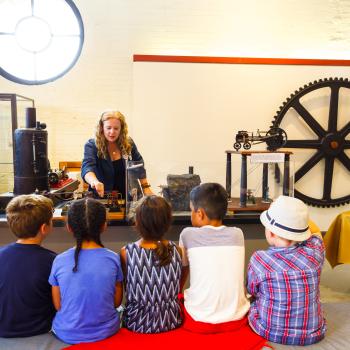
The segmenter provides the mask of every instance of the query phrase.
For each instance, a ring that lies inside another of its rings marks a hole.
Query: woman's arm
[[[139,180],[144,194],[147,195],[152,195],[154,194],[148,181],[146,175],[146,171],[144,167],[141,167],[138,174]],[[130,141],[132,145],[131,154],[132,160],[138,162],[142,162],[144,165],[144,161],[142,156],[139,152],[136,145],[132,139],[130,137]]]
[[[153,190],[152,192],[151,186],[148,181],[147,178],[142,178],[144,179],[140,179],[139,178],[140,182],[144,195],[148,196],[149,195],[154,195]]]
[[[52,298],[54,306],[57,312],[58,311],[61,309],[61,301],[60,290],[59,286],[52,286]]]
[[[103,197],[104,193],[104,184],[97,179],[96,174],[96,168],[98,160],[97,154],[97,150],[94,139],[90,139],[84,146],[84,157],[82,162],[81,175],[82,179],[87,183],[93,188],[95,189],[99,196]]]
[[[91,187],[91,188],[95,189],[99,196],[102,197],[104,196],[104,184],[98,180],[94,172],[87,172],[84,179]]]

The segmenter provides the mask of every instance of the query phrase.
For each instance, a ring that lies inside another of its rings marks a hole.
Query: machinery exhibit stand
[[[290,155],[293,153],[289,151],[245,151],[238,152],[233,150],[226,150],[226,188],[231,204],[229,202],[229,208],[233,210],[249,210],[262,211],[268,208],[271,201],[268,191],[268,182],[269,178],[268,173],[268,167],[269,163],[275,163],[275,179],[276,177],[276,173],[279,173],[279,169],[277,163],[283,163],[283,178],[282,195],[291,195],[290,176]],[[247,206],[250,195],[248,188],[248,181],[247,158],[249,157],[257,163],[262,163],[263,168],[262,175],[262,194],[261,198],[254,198],[254,205]],[[241,155],[240,193],[239,196],[239,200],[232,197],[232,162],[231,158],[232,154],[237,154]],[[280,181],[278,177],[276,181]]]

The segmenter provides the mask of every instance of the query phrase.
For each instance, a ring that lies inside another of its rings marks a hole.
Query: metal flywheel
[[[338,78],[327,78],[311,82],[293,93],[283,104],[277,112],[272,122],[272,127],[281,127],[288,133],[288,139],[284,148],[306,149],[309,156],[295,172],[295,188],[294,193],[296,197],[313,206],[326,207],[343,205],[350,202],[350,98],[350,83],[348,79]],[[299,185],[303,177],[313,177],[315,167],[323,173],[322,184],[317,184],[311,179],[308,186],[304,186],[302,191]],[[323,122],[317,116],[321,108],[326,109]],[[319,187],[319,196],[308,192],[311,187]],[[336,193],[332,192],[333,185],[341,186],[341,190]],[[342,172],[341,185],[335,176]],[[291,135],[297,128],[296,137]],[[344,103],[348,108],[342,108]],[[340,109],[343,112],[340,119]]]

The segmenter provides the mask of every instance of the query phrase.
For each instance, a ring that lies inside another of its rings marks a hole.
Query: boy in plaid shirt
[[[265,227],[265,235],[270,247],[267,251],[258,251],[253,254],[248,267],[247,288],[253,299],[248,317],[249,323],[255,332],[272,342],[291,345],[307,345],[315,343],[323,339],[326,328],[320,301],[319,288],[321,270],[323,265],[325,252],[322,238],[311,234],[308,224],[308,208],[303,202],[295,198],[284,196],[280,196],[260,217],[262,223]]]

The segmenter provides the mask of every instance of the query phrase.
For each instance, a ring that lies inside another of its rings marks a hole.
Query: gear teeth
[[[283,118],[288,110],[292,102],[300,97],[300,96],[321,88],[325,86],[328,87],[338,86],[350,89],[350,76],[348,77],[329,77],[312,81],[304,84],[303,87],[300,87],[296,90],[288,97],[286,99],[278,109],[273,119],[270,129],[277,127],[282,123]],[[350,200],[345,201],[340,203],[335,203],[340,199],[331,199],[327,204],[325,201],[310,197],[309,200],[305,201],[308,205],[319,208],[326,208],[337,207],[345,205],[350,203]],[[267,149],[271,149],[268,146]],[[350,196],[347,197],[350,198]]]

